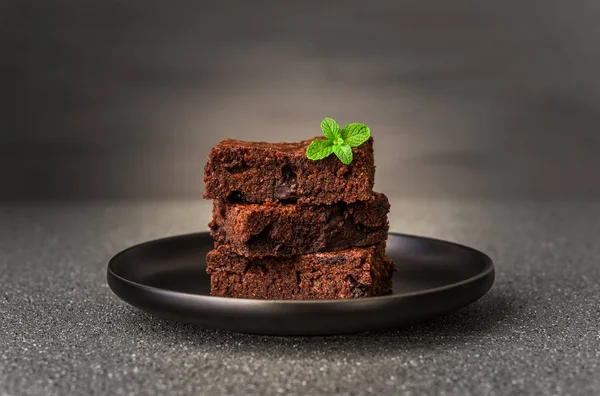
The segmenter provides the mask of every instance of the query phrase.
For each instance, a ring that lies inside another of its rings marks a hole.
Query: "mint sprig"
[[[321,128],[324,134],[327,139],[333,142],[340,138],[341,134],[340,128],[337,122],[331,118],[327,117],[321,122]]]
[[[325,158],[332,154],[334,146],[329,140],[315,140],[308,146],[306,154],[308,158],[314,160],[320,160]]]
[[[352,147],[358,147],[370,138],[370,128],[364,124],[358,123],[353,123],[349,124],[340,130],[338,123],[331,118],[327,117],[321,123],[321,128],[327,140],[317,139],[312,142],[307,148],[306,153],[307,158],[314,160],[321,160],[334,153],[344,165],[349,165],[353,161]]]

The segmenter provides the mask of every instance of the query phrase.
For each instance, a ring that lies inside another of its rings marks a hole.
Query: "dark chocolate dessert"
[[[230,202],[248,202],[253,203],[276,202],[307,204],[333,204],[341,201],[351,203],[360,200],[369,200],[372,195],[375,171],[372,138],[353,150],[353,161],[351,165],[344,165],[334,155],[319,161],[308,160],[305,153],[308,146],[314,139],[304,141],[297,143],[276,143],[248,142],[226,139],[210,150],[204,176],[205,190],[204,198],[223,200]]]
[[[326,118],[320,123],[326,139],[316,138],[296,143],[247,142],[227,139],[211,149],[204,173],[205,198],[213,200],[213,218],[209,225],[216,248],[207,254],[207,271],[211,277],[211,294],[215,296],[260,299],[339,299],[381,296],[391,292],[394,264],[385,254],[390,206],[386,195],[372,192],[375,173],[373,142],[369,129],[365,124],[353,123],[341,129],[333,119]]]
[[[387,238],[389,205],[386,195],[374,192],[372,199],[348,204],[341,202],[331,205],[299,205],[274,203],[256,204],[236,204],[215,200],[213,206],[213,219],[209,226],[216,245],[226,244],[236,253],[247,257],[288,256],[374,245],[384,242]]]
[[[393,262],[385,256],[384,244],[362,248],[354,248],[333,252],[316,253],[285,258],[275,256],[257,259],[251,259],[239,255],[226,245],[222,245],[207,254],[208,272],[211,276],[211,294],[216,296],[263,299],[339,299],[387,295],[391,290],[391,278],[394,268]]]

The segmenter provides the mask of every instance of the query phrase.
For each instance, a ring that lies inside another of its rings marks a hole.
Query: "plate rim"
[[[477,281],[490,276],[495,276],[495,265],[492,259],[486,253],[471,247],[454,242],[441,239],[391,231],[387,234],[399,237],[424,240],[437,243],[441,243],[472,252],[480,257],[485,264],[483,269],[475,275],[460,281],[437,287],[405,293],[354,299],[332,299],[310,300],[288,300],[280,299],[274,300],[239,298],[214,296],[169,290],[136,282],[118,275],[113,268],[116,262],[124,255],[131,250],[137,249],[148,245],[196,235],[208,235],[209,231],[194,232],[163,237],[139,243],[117,252],[108,262],[107,271],[107,279],[110,289],[115,293],[111,283],[111,278],[135,288],[142,289],[147,292],[192,298],[206,302],[217,302],[221,304],[241,304],[256,305],[275,304],[296,305],[317,304],[321,305],[358,304],[368,301],[379,301],[394,300],[429,295],[460,287]]]

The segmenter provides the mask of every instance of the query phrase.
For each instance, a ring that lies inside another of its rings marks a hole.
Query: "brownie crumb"
[[[359,282],[358,282],[351,276],[349,276],[345,279],[351,284],[349,285],[350,293],[353,298],[359,298],[363,297],[367,294],[368,290],[368,286]]]
[[[226,201],[232,203],[240,203],[244,202],[244,197],[241,191],[237,190],[232,190],[234,191],[229,192],[226,198]]]

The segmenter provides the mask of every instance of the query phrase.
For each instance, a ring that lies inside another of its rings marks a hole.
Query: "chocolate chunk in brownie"
[[[317,253],[284,258],[280,257],[248,258],[239,255],[226,245],[221,245],[207,254],[207,272],[211,275],[211,294],[215,296],[260,299],[342,299],[378,296],[389,294],[392,289],[392,276],[395,264],[385,255],[385,243],[374,246],[348,249],[334,252]]]
[[[380,193],[374,193],[369,201],[358,201],[351,204],[339,203],[331,205],[305,205],[270,203],[261,205],[257,204],[237,204],[216,200],[213,204],[213,219],[209,225],[216,245],[226,244],[238,254],[248,257],[287,256],[346,249],[351,247],[373,245],[381,243],[387,239],[388,227],[387,215],[390,207],[387,197]]]
[[[211,149],[204,173],[205,191],[204,198],[223,200],[230,202],[247,202],[251,203],[278,202],[306,204],[331,204],[343,201],[349,203],[361,200],[369,200],[372,195],[375,169],[372,139],[353,149],[353,162],[349,165],[344,165],[334,154],[318,162],[306,158],[306,149],[313,139],[295,143],[277,143],[249,142],[227,139]]]

